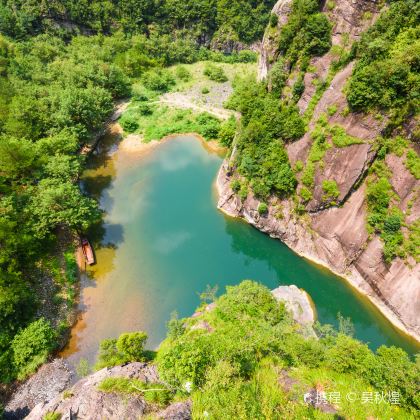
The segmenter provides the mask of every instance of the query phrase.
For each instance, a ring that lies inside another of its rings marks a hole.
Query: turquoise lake
[[[243,222],[226,216],[215,208],[217,200],[214,182],[223,157],[205,149],[198,139],[185,135],[176,137],[144,150],[126,150],[115,146],[115,132],[102,145],[97,155],[92,157],[83,178],[86,191],[98,198],[105,213],[103,227],[93,234],[98,263],[83,278],[79,320],[73,329],[70,342],[63,354],[72,363],[83,357],[93,363],[100,340],[128,331],[143,330],[149,334],[148,348],[156,348],[165,335],[167,321],[174,310],[182,317],[191,315],[199,303],[198,295],[208,285],[218,285],[220,294],[226,285],[238,284],[242,279],[254,279],[270,288],[293,284],[308,291],[315,305],[319,322],[337,325],[337,312],[353,321],[357,337],[376,349],[380,344],[398,345],[411,352],[415,351],[414,343],[394,329],[391,325],[367,299],[355,292],[345,281],[326,270],[298,256],[278,240],[272,239]]]

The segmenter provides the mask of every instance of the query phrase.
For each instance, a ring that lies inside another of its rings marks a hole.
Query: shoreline
[[[147,142],[142,141],[142,136],[137,134],[130,134],[123,138],[119,144],[118,147],[120,151],[132,154],[137,153],[143,154],[151,151],[160,145],[165,143],[170,140],[179,137],[186,136],[193,137],[199,141],[208,152],[224,156],[228,149],[225,147],[220,145],[217,140],[207,140],[197,133],[191,132],[189,133],[177,133],[168,135],[159,140],[154,140]],[[120,127],[118,122],[114,123]]]
[[[323,261],[313,256],[297,250],[292,247],[287,243],[283,241],[279,238],[261,230],[254,224],[252,220],[240,215],[231,213],[217,204],[217,208],[224,214],[229,217],[242,220],[249,224],[258,230],[274,239],[279,240],[283,243],[298,256],[307,260],[312,263],[330,271],[332,273],[344,281],[363,299],[367,299],[380,313],[387,321],[394,330],[410,341],[420,350],[420,337],[417,333],[410,331],[391,309],[377,297],[367,293],[362,289],[354,276],[347,276],[341,273],[339,273]],[[222,187],[219,181],[219,176],[223,168],[223,163],[218,172],[215,184],[218,199],[222,196]]]

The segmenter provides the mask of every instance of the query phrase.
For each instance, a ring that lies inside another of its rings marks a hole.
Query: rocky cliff
[[[296,211],[296,201],[273,196],[268,200],[269,208],[266,214],[259,214],[258,209],[260,202],[251,191],[243,201],[231,188],[231,180],[241,178],[232,166],[233,158],[227,159],[222,166],[218,175],[217,183],[220,196],[218,207],[229,215],[243,218],[262,231],[281,240],[297,253],[325,266],[346,279],[356,288],[364,294],[398,327],[420,341],[420,265],[410,257],[403,259],[397,257],[387,264],[383,257],[383,242],[376,234],[368,233],[366,194],[367,185],[366,174],[376,157],[377,150],[374,146],[374,140],[384,129],[386,118],[376,118],[372,115],[349,112],[343,91],[355,64],[351,62],[335,74],[330,72],[335,52],[334,45],[343,49],[350,48],[351,42],[358,39],[360,35],[378,16],[378,2],[371,0],[339,0],[324,5],[322,10],[333,24],[332,37],[333,48],[325,56],[313,58],[304,78],[304,91],[297,104],[303,116],[316,92],[314,80],[323,81],[329,85],[317,103],[310,117],[306,134],[299,140],[286,146],[292,167],[298,162],[306,163],[313,141],[311,134],[321,116],[326,117],[328,126],[340,126],[344,134],[353,138],[352,145],[338,147],[331,142],[321,164],[315,167],[313,192],[305,204],[303,214]],[[420,219],[420,182],[410,172],[404,163],[405,157],[390,153],[385,161],[391,175],[390,183],[396,198],[395,204],[405,216],[406,224]],[[277,27],[269,27],[265,35],[260,58],[258,80],[264,80],[278,55],[276,50],[280,30],[287,20],[291,7],[291,0],[280,0],[275,6],[273,13],[279,16]],[[335,180],[338,191],[333,203],[325,200],[323,180]],[[301,179],[302,175],[298,173],[298,193],[304,186]]]

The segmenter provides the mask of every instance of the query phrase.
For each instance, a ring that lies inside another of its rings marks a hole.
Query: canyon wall
[[[356,288],[370,299],[394,325],[420,341],[420,265],[411,257],[403,259],[397,257],[390,263],[386,263],[383,257],[383,243],[379,236],[367,232],[366,174],[376,157],[375,139],[382,133],[386,123],[386,118],[379,119],[372,115],[348,112],[347,102],[343,91],[352,73],[354,63],[350,62],[336,74],[316,106],[308,125],[308,131],[301,139],[286,146],[292,168],[298,161],[306,163],[312,142],[310,133],[321,115],[327,116],[329,125],[337,125],[345,129],[346,134],[357,138],[360,143],[338,148],[332,144],[324,156],[323,165],[316,168],[312,198],[305,204],[305,214],[299,214],[296,210],[296,203],[290,198],[283,199],[273,196],[268,201],[268,211],[265,215],[258,212],[259,200],[250,192],[244,201],[231,189],[231,180],[241,178],[235,169],[232,156],[224,162],[218,175],[217,183],[220,196],[218,205],[221,210],[234,217],[241,217],[257,228],[274,238],[278,238],[299,254],[327,267],[347,280]],[[378,15],[377,2],[372,0],[337,0],[332,10],[325,5],[322,10],[333,24],[332,37],[333,46],[343,46],[345,37],[347,44],[358,39],[361,33],[375,21]],[[398,156],[392,153],[387,155],[385,162],[392,175],[390,180],[398,207],[410,223],[418,219],[420,215],[420,182],[410,172],[404,163],[405,156]],[[286,22],[291,9],[291,0],[280,0],[275,6],[273,12],[279,16],[277,27],[268,27],[263,41],[258,70],[258,80],[263,80],[267,77],[270,67],[276,60],[279,31]],[[302,115],[316,91],[314,80],[326,80],[334,55],[334,47],[326,55],[311,59],[310,69],[304,76],[305,89],[297,105]],[[322,182],[326,179],[335,179],[339,192],[336,202],[324,204]],[[298,190],[302,188],[301,175],[297,172]],[[333,113],[327,112],[332,106],[337,110]]]

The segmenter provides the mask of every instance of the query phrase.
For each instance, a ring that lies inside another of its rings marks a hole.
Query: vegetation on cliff
[[[369,169],[366,200],[368,209],[366,224],[371,235],[378,234],[383,242],[383,261],[389,265],[395,257],[418,259],[418,221],[406,222],[411,210],[401,209],[400,198],[391,185],[392,172],[387,165],[387,155],[396,155],[404,160],[406,167],[417,180],[419,155],[409,140],[418,141],[418,129],[415,123],[418,113],[419,78],[418,74],[419,24],[420,19],[418,2],[406,0],[392,2],[384,8],[376,22],[362,34],[360,40],[351,44],[349,36],[338,32],[333,46],[331,37],[334,15],[320,12],[318,1],[294,0],[286,22],[272,38],[275,51],[267,79],[259,83],[245,79],[236,81],[234,94],[226,105],[243,113],[229,170],[237,174],[232,183],[235,192],[243,202],[251,191],[260,200],[267,202],[270,196],[293,197],[295,215],[303,215],[307,212],[344,204],[351,192],[362,184],[364,173],[360,174],[356,184],[344,190],[337,182],[331,167],[324,171],[326,157],[333,166],[333,154],[340,155],[338,149],[366,143],[364,139],[348,134],[355,121],[371,115],[384,126],[376,139],[368,139],[377,159],[368,158],[362,171]],[[337,114],[337,103],[330,103],[313,119],[315,109],[338,72],[352,61],[354,66],[346,86],[342,88],[346,107]],[[310,144],[307,149],[297,148],[306,161],[297,160],[292,170],[285,147],[293,141],[300,140],[305,133],[309,133]],[[272,23],[267,30],[271,35],[277,25]],[[299,101],[306,90],[305,102]],[[326,67],[322,69],[316,67],[317,62]]]

